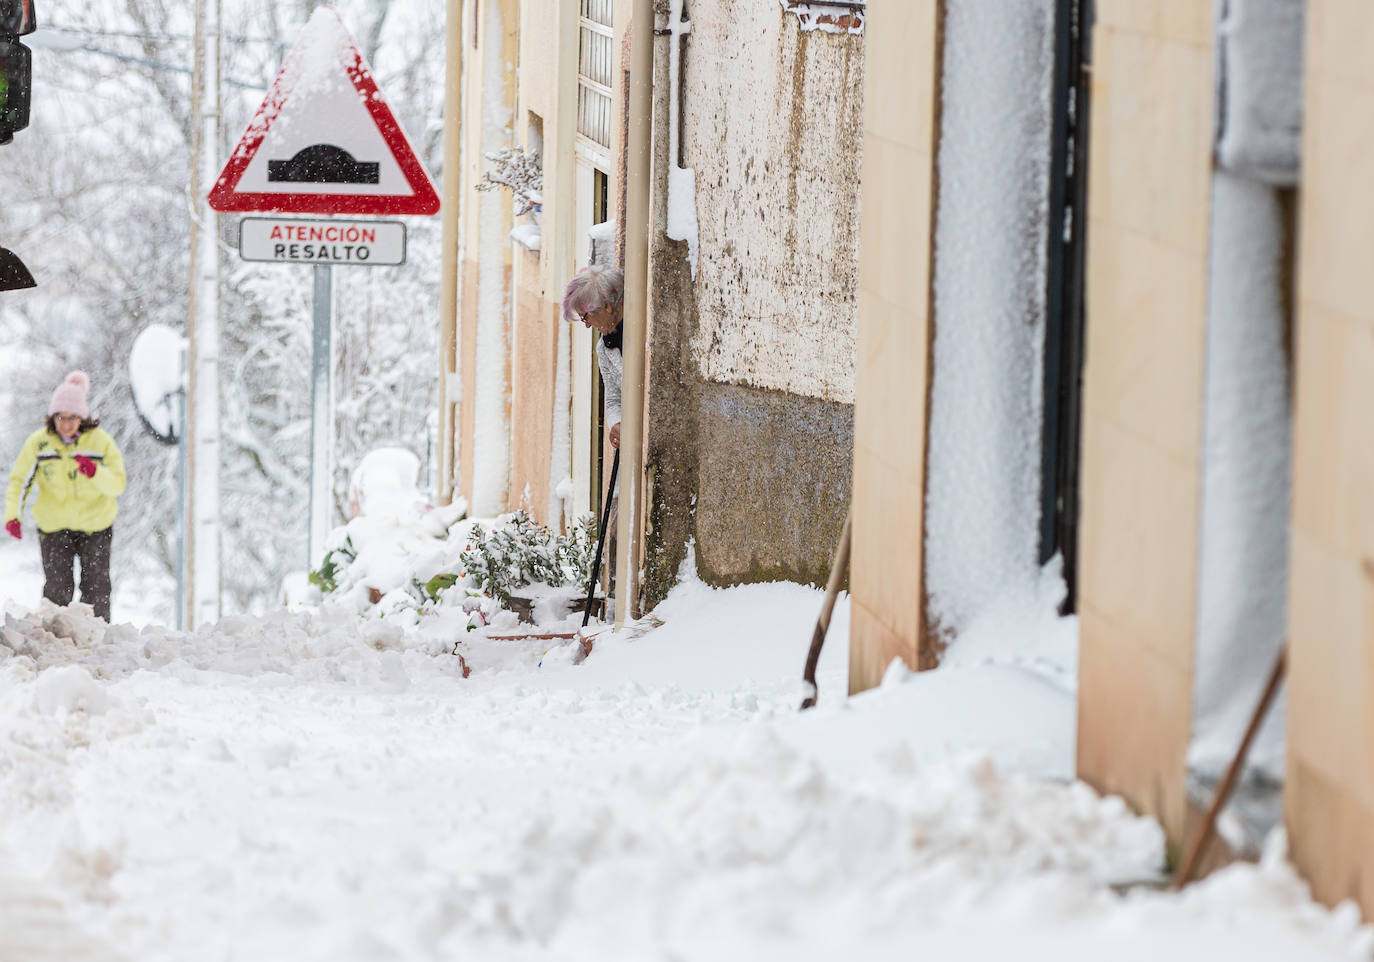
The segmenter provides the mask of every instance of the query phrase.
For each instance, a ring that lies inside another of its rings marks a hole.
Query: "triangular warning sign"
[[[207,198],[210,206],[217,211],[281,212],[350,215],[432,215],[440,209],[435,188],[376,84],[371,71],[334,9],[323,5],[315,10]]]

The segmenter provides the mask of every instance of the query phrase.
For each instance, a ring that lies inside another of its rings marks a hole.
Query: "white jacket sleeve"
[[[604,393],[605,421],[607,427],[620,423],[622,415],[621,410],[623,363],[623,352],[619,349],[608,349],[599,338],[596,346]]]

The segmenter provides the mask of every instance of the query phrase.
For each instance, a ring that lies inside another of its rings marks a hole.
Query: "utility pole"
[[[190,262],[190,321],[188,325],[188,361],[186,502],[185,599],[184,624],[191,629],[217,620],[220,614],[219,443],[219,286],[218,215],[207,205],[207,194],[218,173],[218,157],[221,135],[219,57],[220,0],[195,0],[195,60],[192,89],[191,243]]]
[[[446,0],[446,71],[444,109],[442,202],[441,213],[441,287],[440,296],[438,469],[436,480],[436,503],[447,504],[452,502],[456,478],[455,408],[461,397],[458,382],[457,327],[458,305],[458,253],[460,228],[461,140],[460,119],[463,58],[463,0]]]

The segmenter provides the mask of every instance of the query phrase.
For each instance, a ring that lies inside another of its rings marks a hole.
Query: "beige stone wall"
[[[862,194],[859,252],[852,549],[850,583],[852,601],[850,691],[859,691],[877,684],[887,664],[896,656],[916,667],[924,635],[922,586],[926,411],[929,366],[931,256],[937,143],[940,3],[935,0],[870,0],[866,48]]]
[[[558,518],[549,518],[552,451],[559,325],[557,298],[573,269],[575,240],[571,230],[576,210],[573,147],[576,119],[577,4],[562,3],[553,11],[545,1],[521,0],[518,84],[511,134],[513,144],[532,150],[535,118],[542,134],[543,210],[539,217],[541,249],[535,253],[513,244],[514,301],[511,307],[510,508],[524,507],[538,522],[558,524]],[[517,218],[518,224],[532,224],[533,214]]]
[[[560,321],[556,305],[549,304],[543,296],[539,272],[539,254],[521,249],[517,255],[516,298],[513,326],[511,425],[512,429],[511,496],[512,506],[526,509],[535,520],[545,524],[559,520],[549,518],[549,488],[558,325]]]
[[[1366,0],[1312,0],[1308,3],[1298,291],[1291,561],[1288,749],[1285,809],[1292,856],[1318,897],[1330,903],[1349,897],[1358,899],[1367,918],[1374,915],[1374,276],[1374,184],[1369,162],[1374,153],[1374,62],[1367,45],[1374,32],[1374,6]]]
[[[1089,167],[1086,358],[1083,409],[1079,609],[1080,619],[1078,765],[1079,775],[1100,790],[1121,794],[1136,807],[1160,818],[1172,840],[1178,841],[1184,824],[1186,753],[1191,729],[1205,357],[1214,81],[1212,4],[1166,0],[1101,0],[1095,29]]]
[[[559,47],[558,34],[560,27],[560,13],[546,0],[521,0],[518,74],[520,87],[518,97],[521,108],[519,121],[523,123],[525,111],[533,111],[543,117],[551,117],[556,109],[556,92],[555,82]]]
[[[461,391],[458,397],[454,424],[458,436],[455,443],[457,493],[470,500],[473,487],[474,422],[476,372],[476,323],[478,266],[475,259],[463,258],[460,265],[460,296],[459,301],[458,360],[457,367],[461,381]]]
[[[477,328],[483,266],[479,259],[483,246],[482,200],[487,196],[474,191],[487,164],[483,159],[485,63],[490,56],[503,65],[504,93],[513,125],[516,102],[516,71],[521,13],[519,0],[492,0],[498,7],[478,3],[476,22],[465,22],[462,91],[462,163],[459,229],[463,259],[460,268],[459,314],[457,327],[458,369],[462,383],[455,419],[458,493],[474,504],[474,460],[485,455],[477,446],[475,426],[478,381],[495,376],[503,378],[508,389],[505,396],[507,425],[509,421],[510,357],[506,356],[504,369],[497,371],[490,365],[480,369],[476,363]],[[512,269],[511,244],[505,241],[500,271],[492,270],[485,276],[497,279],[500,291],[509,292]],[[508,212],[498,229],[504,239],[511,226]],[[492,14],[499,10],[500,35],[494,35]],[[503,505],[509,501],[509,484],[499,497]],[[511,306],[507,305],[506,324],[511,323]],[[498,452],[509,460],[509,451]]]

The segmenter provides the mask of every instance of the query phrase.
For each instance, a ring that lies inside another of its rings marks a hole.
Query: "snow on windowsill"
[[[510,231],[510,236],[513,241],[531,252],[538,252],[541,248],[541,228],[536,224],[519,224]]]
[[[837,0],[830,2],[823,0],[812,0],[805,2],[798,0],[780,0],[783,10],[796,14],[801,31],[819,31],[838,34],[842,33],[857,34],[863,33],[866,16],[866,0]]]

